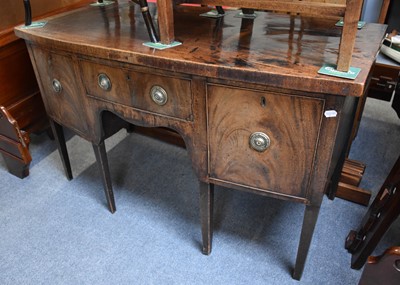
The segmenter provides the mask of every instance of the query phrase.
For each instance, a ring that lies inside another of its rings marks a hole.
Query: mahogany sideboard
[[[362,69],[355,81],[317,74],[318,69],[325,63],[336,64],[341,29],[334,26],[337,20],[311,18],[282,14],[259,12],[256,20],[235,18],[236,11],[226,11],[225,17],[217,19],[199,17],[200,13],[208,11],[207,7],[176,6],[174,13],[175,38],[183,44],[170,49],[158,50],[144,46],[148,36],[139,7],[128,0],[102,7],[90,6],[49,18],[46,26],[38,29],[16,28],[15,33],[26,41],[48,115],[57,140],[62,160],[68,177],[72,177],[63,131],[64,126],[92,143],[100,169],[110,212],[116,211],[104,140],[120,129],[132,124],[144,127],[162,127],[174,130],[183,137],[195,173],[200,183],[200,202],[203,254],[211,253],[213,200],[214,184],[305,204],[305,213],[293,278],[300,280],[326,186],[336,187],[352,127],[357,104],[366,87],[370,70],[385,32],[384,25],[368,24],[357,33],[352,65]],[[158,8],[150,4],[150,12],[154,19]]]

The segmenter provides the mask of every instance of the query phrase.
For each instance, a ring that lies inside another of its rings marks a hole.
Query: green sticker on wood
[[[159,42],[155,43],[151,42],[147,42],[143,43],[143,45],[148,47],[153,48],[160,50],[161,50],[174,47],[182,44],[181,42],[175,41],[170,44],[163,44]]]
[[[32,22],[30,25],[26,26],[21,26],[22,29],[29,29],[36,28],[40,28],[44,27],[47,23],[47,21],[40,21],[36,22]]]
[[[352,67],[351,66],[348,72],[345,72],[339,71],[336,69],[336,65],[330,64],[324,64],[318,72],[320,74],[322,74],[337,77],[349,79],[353,79],[353,80],[357,77],[361,70],[360,68]]]
[[[364,21],[359,21],[358,24],[358,29],[362,29],[365,26],[366,22]],[[342,27],[343,27],[344,23],[343,19],[340,19],[335,25],[335,26]]]

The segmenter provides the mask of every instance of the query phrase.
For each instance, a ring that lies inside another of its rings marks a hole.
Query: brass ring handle
[[[150,93],[151,98],[153,101],[154,102],[159,105],[162,106],[166,104],[168,100],[168,95],[165,89],[160,86],[156,85],[151,88]]]
[[[61,93],[62,89],[63,89],[61,84],[59,80],[55,79],[53,79],[52,84],[53,90],[57,93]]]
[[[269,147],[271,142],[269,136],[262,132],[253,132],[255,133],[251,134],[249,141],[251,148],[259,152],[263,152]]]
[[[112,86],[111,81],[107,75],[102,73],[98,75],[98,83],[99,87],[105,91],[110,91]]]

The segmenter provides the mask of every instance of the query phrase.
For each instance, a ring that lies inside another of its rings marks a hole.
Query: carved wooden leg
[[[57,146],[63,165],[66,176],[68,180],[72,180],[73,177],[69,158],[66,145],[63,129],[63,127],[57,123],[50,119],[49,121],[53,134],[55,137],[55,139]]]
[[[104,141],[99,144],[92,144],[95,153],[97,164],[99,168],[102,177],[104,189],[107,201],[108,206],[111,213],[115,213],[116,209],[114,197],[112,186],[111,177],[110,175],[106,151]]]
[[[203,254],[210,255],[212,247],[213,223],[213,211],[214,189],[214,185],[202,182],[200,182],[200,212],[201,220],[202,240],[203,244],[202,249]]]
[[[7,168],[9,172],[10,173],[22,179],[23,178],[27,177],[29,174],[29,168],[30,162],[26,163],[22,160],[8,156],[9,155],[3,155],[4,160],[6,164]]]
[[[300,279],[302,275],[309,248],[311,243],[312,238],[316,222],[318,217],[320,206],[306,206],[303,223],[301,234],[295,266],[292,277],[297,280],[301,280]]]

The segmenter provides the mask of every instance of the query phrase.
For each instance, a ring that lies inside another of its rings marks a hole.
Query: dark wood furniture
[[[2,40],[0,47],[0,77],[3,81],[0,85],[0,151],[10,173],[18,177],[23,178],[29,174],[29,166],[32,159],[28,149],[29,145],[29,133],[42,130],[46,128],[47,116],[39,92],[39,90],[25,43],[21,39],[9,40],[0,37],[0,41]]]
[[[392,106],[400,119],[400,64],[388,57],[382,54],[379,54],[373,70],[370,86],[368,90],[368,97],[374,98],[385,101],[392,102]],[[400,21],[398,16],[400,9],[400,4],[398,1],[384,0],[382,6],[378,21],[383,24],[384,23],[388,25],[388,33],[390,33],[394,30],[400,30]]]
[[[0,152],[3,157],[9,172],[19,178],[23,178],[29,175],[29,166],[32,159],[29,150],[30,134],[35,133],[42,132],[49,129],[47,117],[33,69],[25,43],[22,39],[16,37],[13,30],[15,25],[20,24],[23,20],[23,1],[6,0],[2,2],[2,8],[0,12],[1,21],[0,26],[0,76],[1,80],[0,89]],[[89,3],[89,1],[75,0],[64,1],[44,0],[33,1],[33,10],[35,18],[41,15],[49,15],[76,8],[80,5]]]
[[[396,112],[400,120],[400,83],[399,85],[400,77],[400,64],[382,54],[379,54],[377,60],[373,69],[370,86],[368,90],[367,96],[373,98],[386,101],[388,102],[392,102],[392,107]]]
[[[320,75],[316,72],[325,63],[336,63],[342,29],[335,27],[336,19],[321,19],[260,12],[260,16],[254,20],[234,18],[236,11],[227,12],[223,20],[198,17],[209,8],[176,6],[174,13],[174,36],[184,44],[171,49],[157,50],[142,45],[149,39],[138,5],[121,0],[118,4],[101,7],[86,7],[75,12],[49,18],[45,28],[27,30],[22,27],[15,28],[16,34],[26,40],[47,111],[57,138],[61,155],[67,175],[72,176],[62,130],[65,126],[92,143],[101,172],[109,208],[113,213],[115,206],[104,141],[107,137],[128,124],[146,127],[163,127],[174,130],[183,138],[196,175],[200,182],[200,200],[203,253],[211,253],[213,198],[213,186],[218,185],[305,204],[305,215],[293,277],[300,280],[326,186],[336,187],[344,159],[342,154],[347,147],[359,98],[363,94],[369,73],[384,34],[383,25],[369,24],[358,32],[352,64],[362,69],[355,81]],[[150,4],[150,14],[155,15],[156,7]]]
[[[367,259],[372,253],[378,243],[384,234],[389,228],[393,221],[399,216],[400,212],[400,157],[399,157],[367,212],[363,219],[359,228],[350,232],[346,240],[346,248],[352,255],[351,267],[355,269],[360,269],[365,263]]]
[[[395,248],[388,249],[381,257],[374,257],[370,256],[384,234],[389,228],[392,223],[400,215],[400,194],[398,190],[400,185],[400,157],[399,157],[363,219],[359,228],[350,232],[346,240],[346,248],[352,255],[351,267],[355,269],[360,269],[367,262],[359,284],[398,284],[400,280],[400,259],[399,248]],[[400,65],[391,59],[379,53],[373,69],[371,80],[366,96],[390,102],[392,100],[392,106],[400,118],[400,106],[399,83]],[[379,22],[389,24],[390,20],[386,15],[391,13],[390,9],[399,9],[398,3],[388,0],[384,0],[379,18]],[[390,24],[389,29],[394,28]]]
[[[378,54],[377,59],[372,69],[372,73],[370,83],[366,93],[360,101],[353,130],[352,141],[356,136],[359,124],[362,116],[365,100],[369,97],[387,101],[392,101],[392,106],[400,119],[400,85],[398,84],[400,77],[400,64],[382,54]],[[344,199],[364,205],[368,206],[371,195],[370,191],[359,187],[366,165],[359,161],[355,162],[347,159],[345,163],[336,193],[329,193],[330,198],[338,197]],[[400,10],[400,2],[397,1],[383,0],[379,16],[378,23],[384,24],[388,24],[388,33],[395,29],[400,29],[398,13]]]
[[[333,199],[336,197],[343,199],[366,206],[368,207],[371,196],[371,192],[359,187],[366,167],[365,163],[347,158],[345,161],[340,177],[338,185],[336,192],[330,193],[329,198]],[[351,142],[353,139],[351,137]]]
[[[391,247],[385,251],[382,255],[378,256],[369,256],[360,280],[359,285],[375,285],[379,284],[390,285],[396,285],[400,284],[400,247]]]

